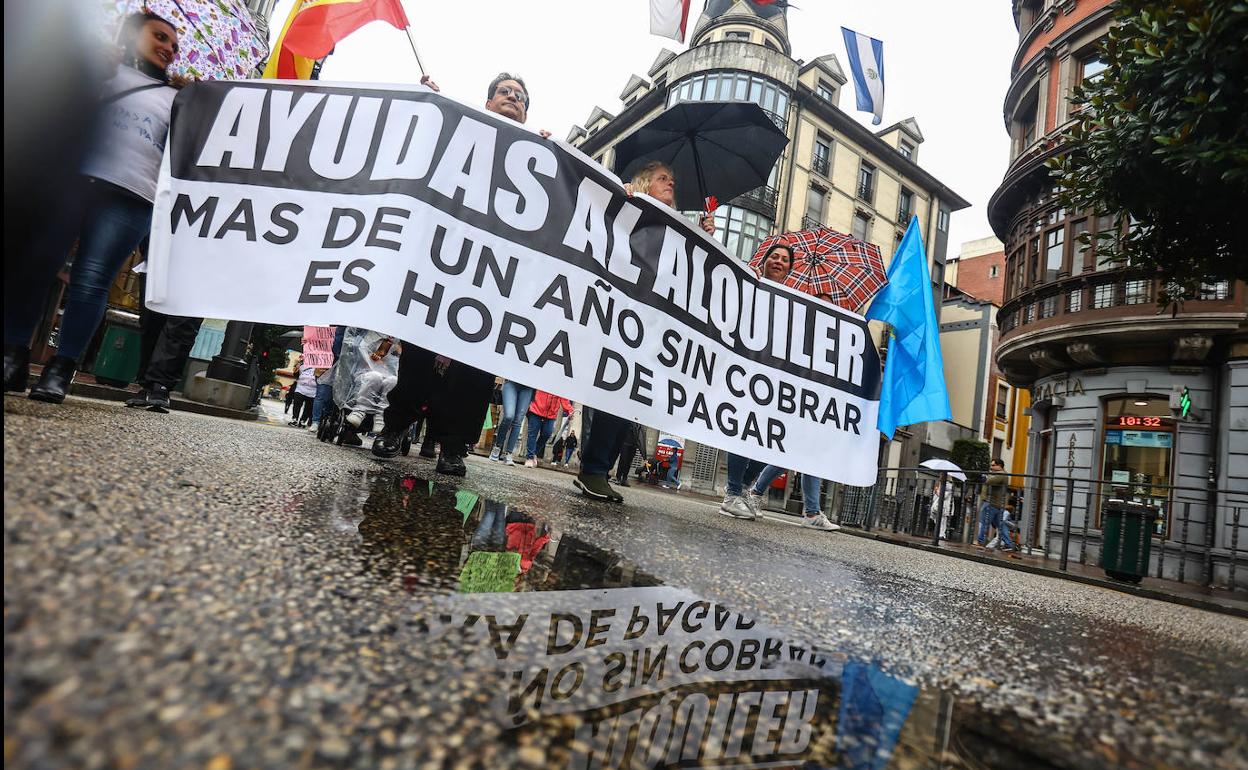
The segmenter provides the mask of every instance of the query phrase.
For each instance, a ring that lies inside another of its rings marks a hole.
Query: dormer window
[[[824,81],[821,80],[817,83],[815,91],[817,96],[829,102],[835,102],[835,92],[834,88]]]
[[[750,32],[738,30],[730,30],[725,33],[725,40],[733,40],[746,42],[750,42],[751,38]]]
[[[913,144],[902,140],[899,144],[898,152],[906,159],[912,159],[915,148]]]

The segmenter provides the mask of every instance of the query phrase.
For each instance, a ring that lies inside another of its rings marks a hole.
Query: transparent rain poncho
[[[334,365],[333,390],[335,404],[344,409],[376,415],[382,413],[388,405],[387,395],[397,382],[400,346],[395,338],[362,328],[350,327],[345,332],[340,355]]]

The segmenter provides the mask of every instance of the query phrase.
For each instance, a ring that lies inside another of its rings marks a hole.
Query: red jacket
[[[528,410],[534,414],[547,419],[553,419],[557,417],[560,409],[570,416],[573,412],[572,402],[565,398],[559,397],[538,389],[535,394]]]

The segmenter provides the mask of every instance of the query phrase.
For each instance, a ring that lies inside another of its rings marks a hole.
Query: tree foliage
[[[1167,287],[1165,300],[1192,296],[1203,280],[1248,278],[1248,229],[1243,222],[1248,193],[1248,4],[1242,0],[1117,0],[1114,23],[1100,47],[1106,71],[1076,88],[1077,120],[1064,137],[1066,152],[1051,162],[1059,182],[1062,203],[1070,210],[1091,209],[1130,217],[1127,233],[1096,245],[1120,264],[1154,269]]]
[[[990,448],[988,444],[980,441],[969,439],[958,439],[954,441],[951,453],[951,461],[966,471],[969,479],[973,479],[971,471],[988,471],[990,464]]]

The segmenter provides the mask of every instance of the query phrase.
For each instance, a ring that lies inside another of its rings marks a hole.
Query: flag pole
[[[409,26],[404,28],[417,64],[421,74],[423,77],[427,74],[419,55],[414,37]]]

